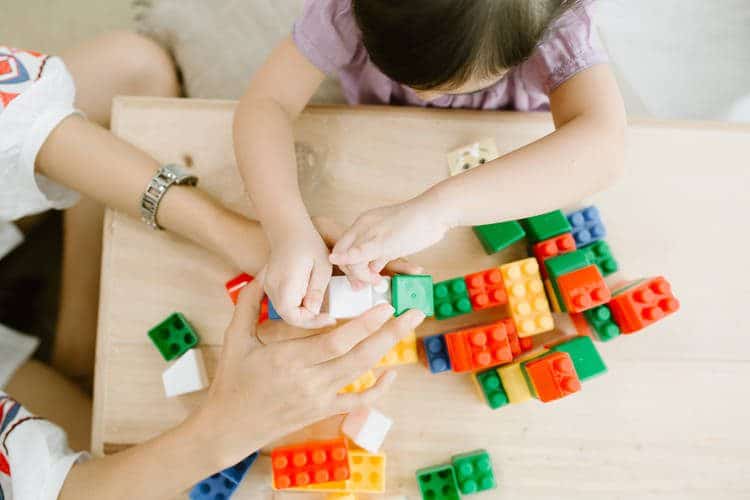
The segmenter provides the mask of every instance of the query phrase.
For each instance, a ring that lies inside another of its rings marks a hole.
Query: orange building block
[[[460,372],[484,369],[512,361],[514,356],[510,341],[509,334],[516,335],[515,326],[510,318],[506,318],[497,322],[482,326],[458,331],[446,334],[445,339],[453,371]]]
[[[465,281],[472,305],[474,310],[479,310],[503,305],[507,304],[508,300],[501,273],[499,268],[493,268],[481,272],[470,274],[465,276]]]
[[[350,472],[348,452],[345,437],[333,440],[312,442],[277,448],[271,452],[272,468],[274,487],[278,489],[284,489],[334,481],[343,481],[349,478]]]
[[[614,292],[614,296],[609,304],[615,321],[619,326],[623,335],[638,331],[670,314],[675,312],[680,308],[680,303],[672,293],[670,285],[664,277],[656,277],[628,285]]]
[[[567,352],[554,352],[540,358],[536,358],[523,364],[524,369],[530,384],[538,398],[543,402],[549,402],[579,391],[581,387],[580,381],[575,370],[571,357]]]
[[[591,265],[563,275],[558,278],[557,283],[558,288],[563,301],[568,312],[581,312],[606,303],[611,299],[611,293],[597,265]]]
[[[532,246],[532,251],[538,262],[542,278],[547,279],[547,273],[544,261],[549,258],[574,251],[576,250],[576,243],[574,238],[571,233],[565,233],[560,235],[537,243]]]
[[[246,273],[242,273],[226,282],[225,287],[232,303],[236,305],[241,290],[248,284],[254,280],[254,277]],[[259,325],[269,319],[268,306],[268,297],[264,296],[262,300],[261,305],[258,322]]]

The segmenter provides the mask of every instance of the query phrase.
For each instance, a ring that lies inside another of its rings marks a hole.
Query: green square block
[[[520,240],[525,236],[525,231],[517,221],[509,221],[505,222],[474,226],[473,230],[484,248],[487,254],[491,255],[500,251]]]
[[[460,498],[455,472],[452,465],[440,465],[421,469],[416,471],[416,476],[418,484],[423,500],[459,500]]]
[[[476,373],[476,380],[490,408],[495,409],[499,408],[508,404],[509,400],[502,383],[496,368],[489,368],[491,369]]]
[[[571,358],[578,376],[582,382],[598,375],[605,373],[607,369],[593,342],[589,336],[579,336],[556,346],[552,347],[552,351],[561,352],[567,352]]]
[[[465,495],[496,488],[496,484],[490,458],[486,450],[476,450],[471,452],[453,456],[451,461],[455,472],[460,492]]]
[[[619,265],[612,255],[609,245],[604,241],[598,241],[580,248],[581,251],[585,252],[591,262],[596,264],[603,276],[607,276],[614,273],[619,269]]]
[[[397,275],[392,278],[391,286],[392,292],[392,304],[395,310],[394,315],[398,316],[411,309],[419,309],[423,311],[426,316],[434,316],[433,288],[432,277],[428,275]]]
[[[466,283],[463,277],[461,277],[434,284],[433,289],[433,296],[435,315],[438,320],[450,318],[471,312],[472,306]]]
[[[620,335],[621,332],[619,327],[614,320],[609,306],[605,304],[583,312],[584,316],[587,322],[594,330],[601,341],[608,341],[613,339]]]
[[[170,361],[179,357],[191,348],[195,347],[198,343],[198,336],[183,314],[177,312],[172,314],[163,321],[153,328],[149,330],[148,335],[165,360]]]
[[[526,233],[529,243],[535,243],[572,231],[570,224],[566,217],[560,210],[550,212],[521,220],[521,224]]]
[[[582,250],[576,250],[576,251],[556,256],[545,260],[544,263],[561,311],[566,312],[564,301],[558,287],[557,280],[563,275],[582,268],[589,266],[593,264],[590,260],[588,254]]]

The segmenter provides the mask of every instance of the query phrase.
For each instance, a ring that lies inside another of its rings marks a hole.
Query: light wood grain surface
[[[633,276],[667,275],[683,305],[679,314],[644,331],[600,346],[610,373],[584,384],[582,393],[547,406],[535,401],[491,411],[477,397],[467,375],[432,375],[420,365],[402,367],[395,387],[378,407],[396,421],[383,449],[388,455],[388,494],[418,498],[414,469],[446,461],[454,453],[482,447],[490,450],[499,479],[500,489],[475,498],[528,499],[567,498],[750,498],[750,354],[748,349],[750,280],[747,263],[750,128],[717,124],[639,122],[631,124],[626,175],[617,186],[595,198],[610,232],[608,240],[624,268]],[[106,218],[95,397],[94,453],[112,452],[149,438],[180,422],[201,401],[202,393],[166,400],[160,374],[167,366],[145,336],[148,329],[174,310],[184,312],[200,334],[209,374],[213,374],[223,332],[233,310],[222,284],[237,271],[200,248],[111,211]],[[371,107],[307,109],[295,126],[302,189],[309,211],[349,223],[361,210],[409,198],[448,175],[444,153],[482,137],[494,137],[502,154],[527,143],[552,130],[550,115]],[[231,138],[232,102],[222,102],[122,98],[115,102],[113,127],[117,134],[165,162],[192,159],[202,187],[238,212],[253,215],[234,165]],[[525,252],[521,244],[495,256],[486,256],[468,228],[452,231],[442,243],[412,258],[440,280],[519,258]],[[261,456],[236,498],[308,498],[270,491],[270,460]],[[421,335],[496,316],[492,311],[446,322],[430,321],[417,332]],[[338,422],[330,420],[289,438],[331,437]]]

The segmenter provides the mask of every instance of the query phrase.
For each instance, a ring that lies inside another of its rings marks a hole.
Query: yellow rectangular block
[[[493,160],[500,156],[494,139],[490,138],[485,138],[478,142],[467,145],[447,153],[447,157],[450,175],[453,176],[464,172]]]
[[[554,326],[554,322],[539,271],[538,263],[535,258],[529,258],[505,264],[500,267],[508,297],[510,312],[516,327],[519,337],[526,337],[552,330]]]
[[[357,498],[355,494],[351,493],[330,493],[326,498],[326,500],[357,500]]]
[[[321,483],[303,487],[289,488],[282,491],[321,491],[333,493],[385,493],[385,476],[386,454],[372,454],[362,450],[349,450],[350,478],[344,481]]]
[[[510,403],[520,403],[528,400],[532,398],[531,391],[523,374],[520,361],[512,364],[503,366],[497,369],[499,375],[504,389],[508,397]]]
[[[376,367],[392,366],[404,364],[417,363],[418,361],[416,333],[412,332],[410,335],[399,342],[379,361]]]
[[[374,385],[377,379],[372,370],[370,370],[354,381],[337,392],[340,394],[347,393],[359,393],[364,391]]]

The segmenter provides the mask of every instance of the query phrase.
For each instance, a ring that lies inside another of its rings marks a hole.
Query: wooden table
[[[396,386],[378,406],[396,421],[384,447],[388,455],[388,493],[418,498],[413,470],[448,460],[453,453],[484,447],[491,451],[500,485],[499,490],[475,498],[531,498],[737,498],[750,496],[750,433],[748,315],[750,292],[747,253],[750,128],[715,124],[635,122],[631,127],[626,176],[616,187],[596,198],[610,232],[609,240],[619,260],[632,276],[666,274],[683,304],[680,314],[646,331],[600,346],[611,373],[586,383],[580,394],[546,406],[534,401],[492,412],[477,397],[467,375],[432,375],[420,365],[403,366]],[[201,401],[202,393],[166,400],[160,376],[166,365],[146,337],[146,330],[174,310],[183,311],[200,333],[210,375],[214,370],[222,335],[233,310],[222,285],[236,271],[208,252],[168,234],[152,232],[140,222],[110,211],[106,219],[95,399],[94,453],[111,453],[156,435],[181,421]],[[552,130],[549,115],[368,107],[308,109],[295,126],[303,193],[310,210],[349,223],[361,210],[409,198],[448,175],[444,152],[488,135],[494,137],[502,153],[523,145]],[[113,124],[116,133],[164,161],[193,161],[203,188],[235,210],[251,216],[234,163],[231,138],[232,102],[130,99],[117,99]],[[521,257],[521,244],[498,255],[486,256],[468,228],[451,232],[444,242],[415,257],[438,281]],[[293,498],[270,490],[268,457],[261,458],[239,491],[238,498]],[[477,316],[439,323],[432,320],[418,332],[422,334],[480,320]],[[292,438],[325,437],[335,432],[335,422],[322,423]]]

